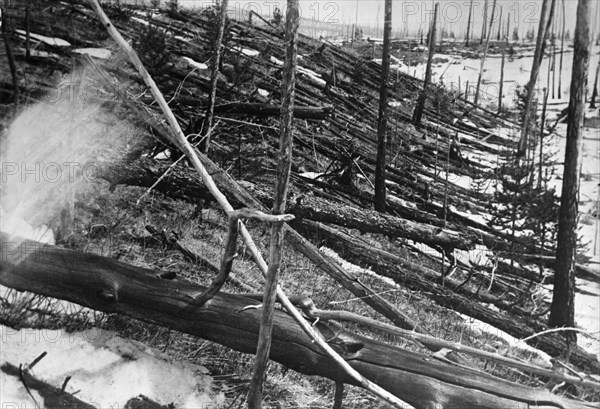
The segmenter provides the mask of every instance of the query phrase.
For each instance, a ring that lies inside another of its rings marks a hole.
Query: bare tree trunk
[[[275,185],[275,195],[272,214],[277,215],[283,214],[286,209],[287,197],[292,160],[293,140],[293,112],[295,93],[295,74],[297,66],[297,59],[299,16],[299,0],[288,0],[287,4],[285,41],[286,47],[286,54],[282,85],[282,99],[280,129],[280,140],[279,159],[277,167],[277,177]],[[262,407],[263,385],[271,346],[274,310],[277,295],[278,277],[282,254],[284,233],[284,223],[272,223],[271,230],[269,260],[265,290],[263,300],[263,312],[261,322],[254,369],[248,396],[248,409],[257,409]]]
[[[500,12],[498,29],[497,36],[497,41],[500,41],[502,38],[502,28],[503,8],[504,7],[500,6]]]
[[[473,0],[470,1],[468,20],[467,25],[466,41],[466,45],[468,48],[471,32],[471,26],[472,14],[473,4]]]
[[[598,82],[600,74],[600,61],[597,66],[595,76],[593,90],[591,98],[590,107],[592,109],[596,108],[596,104],[595,101],[598,95]]]
[[[427,90],[429,83],[431,79],[431,69],[435,43],[436,31],[437,12],[438,12],[439,3],[436,3],[434,11],[434,15],[433,20],[431,26],[429,40],[429,52],[424,81],[423,88],[416,105],[413,115],[412,119],[412,123],[417,126],[421,125],[421,120],[424,108],[427,95]]]
[[[489,25],[488,34],[484,50],[484,54],[481,60],[480,70],[479,72],[475,95],[474,100],[474,104],[477,108],[478,103],[480,88],[482,77],[484,70],[484,66],[487,55],[491,35],[492,27],[494,19],[496,4],[497,0],[493,0],[493,8]]]
[[[486,34],[487,14],[488,4],[488,0],[485,0],[484,5],[483,13],[483,17],[482,30],[480,40],[480,44],[483,44],[484,39],[487,37]]]
[[[375,189],[374,206],[377,211],[384,212],[386,205],[385,169],[386,161],[387,106],[388,85],[388,81],[390,61],[390,46],[392,22],[392,0],[386,0],[385,5],[384,36],[381,75],[379,108],[377,153],[375,179]]]
[[[501,72],[500,82],[499,89],[498,114],[500,114],[502,107],[502,103],[504,83],[504,73],[506,54],[506,49],[509,44],[509,36],[508,38],[509,32],[510,12],[507,17],[508,21],[507,22],[506,36],[503,43],[502,49]],[[500,21],[500,26],[502,26],[502,21]]]
[[[517,156],[522,156],[525,154],[528,140],[528,130],[531,117],[531,105],[533,100],[533,96],[539,72],[541,61],[543,57],[543,45],[545,38],[545,30],[548,20],[552,19],[548,15],[548,6],[550,1],[552,1],[554,5],[555,0],[543,0],[542,7],[538,29],[538,33],[537,37],[536,46],[531,72],[530,79],[526,87],[527,93],[525,106],[524,117],[521,134],[518,147]]]
[[[0,8],[0,15],[2,24],[1,29],[2,35],[4,39],[7,58],[11,74],[13,87],[13,99],[15,110],[18,105],[19,97],[19,91],[18,80],[15,61],[10,42],[10,34],[8,24],[8,17],[4,8]]]
[[[25,9],[26,14],[25,18],[26,40],[26,59],[28,59],[31,57],[30,52],[30,3],[31,2],[27,1],[26,6],[26,11]]]
[[[221,49],[227,16],[228,0],[222,0],[220,4],[220,18],[217,36],[214,46],[213,57],[211,71],[211,84],[209,100],[209,104],[207,110],[206,118],[202,132],[205,139],[201,145],[201,149],[203,153],[207,153],[210,145],[211,131],[213,121],[218,79],[219,69],[221,57]]]
[[[550,327],[574,327],[575,258],[577,243],[577,232],[579,177],[583,136],[582,130],[584,121],[586,89],[590,56],[590,0],[579,0],[577,11],[577,19],[574,43],[574,53],[568,113],[567,138],[558,229],[554,288],[549,321]],[[567,339],[571,342],[576,343],[576,332],[568,332]]]
[[[562,72],[563,64],[564,48],[564,44],[566,24],[565,1],[566,0],[562,0],[562,22],[561,45],[560,58],[559,69],[558,92],[558,97],[561,98],[562,96]]]

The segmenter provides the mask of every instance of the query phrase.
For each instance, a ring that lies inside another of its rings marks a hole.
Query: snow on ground
[[[9,214],[0,207],[0,231],[7,233],[11,236],[18,236],[18,237],[54,245],[55,241],[54,233],[52,229],[45,225],[42,225],[35,228],[28,223],[23,219],[15,215]]]
[[[74,50],[74,52],[80,54],[84,54],[100,59],[109,59],[111,56],[111,51],[107,49],[101,48],[79,48]]]
[[[467,316],[463,314],[457,313],[464,321],[464,325],[475,333],[485,333],[496,336],[504,340],[510,347],[519,349],[520,350],[528,352],[536,356],[539,361],[539,364],[543,364],[544,367],[552,368],[552,358],[544,352],[532,347],[526,343],[497,328],[483,322],[477,319]]]
[[[393,288],[399,289],[402,288],[391,279],[377,274],[370,269],[366,269],[351,263],[347,261],[341,257],[334,251],[326,247],[322,247],[318,249],[325,255],[331,258],[343,267],[347,271],[359,277],[364,274],[374,277]]]
[[[433,58],[447,58],[451,61],[447,63],[434,65],[432,72],[432,81],[437,82],[443,74],[443,83],[455,90],[460,87],[462,93],[465,93],[465,86],[468,80],[470,91],[468,99],[472,100],[478,77],[481,61],[476,59],[436,53]],[[525,85],[529,79],[533,54],[517,55],[512,61],[507,56],[505,64],[503,95],[503,105],[512,105],[517,85]],[[498,100],[501,59],[501,55],[488,55],[485,63],[480,92],[480,101],[484,104],[497,104]],[[563,60],[562,83],[562,95],[556,99],[567,103],[571,78],[573,54],[572,49],[566,48]],[[548,58],[545,58],[542,63],[538,80],[538,86],[540,90],[546,86],[548,66]],[[424,78],[426,64],[422,63],[406,69],[407,73],[418,78]],[[590,61],[590,72],[594,72],[600,58],[600,46],[594,45]]]
[[[190,408],[216,407],[224,402],[224,395],[211,393],[212,379],[205,368],[179,362],[171,362],[161,353],[144,346],[140,343],[125,339],[113,332],[98,329],[72,333],[61,330],[42,330],[26,329],[16,330],[0,325],[0,361],[16,366],[29,364],[41,354],[47,352],[46,356],[37,363],[32,370],[33,376],[59,389],[67,376],[71,377],[66,386],[66,392],[74,394],[79,399],[101,408],[123,408],[128,400],[141,394],[164,405],[174,403],[175,407]],[[36,408],[35,404],[19,377],[0,373],[1,407]],[[41,407],[46,407],[43,397],[31,387],[31,393]]]
[[[270,61],[279,66],[283,66],[284,62],[281,60],[280,60],[273,56],[271,56],[270,59]]]
[[[192,66],[195,69],[203,70],[207,70],[209,68],[207,64],[198,62],[188,57],[182,57],[182,59],[188,63],[188,65]]]
[[[261,53],[258,51],[253,49],[238,47],[232,49],[237,52],[240,52],[245,55],[250,57],[254,57],[259,55]]]
[[[37,41],[42,42],[49,45],[61,47],[68,47],[72,45],[69,42],[63,39],[56,37],[50,37],[39,34],[31,33],[30,31],[30,38]],[[22,38],[26,38],[26,31],[18,29],[14,31],[19,34]]]

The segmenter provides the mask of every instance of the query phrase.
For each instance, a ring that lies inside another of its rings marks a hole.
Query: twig
[[[42,359],[47,355],[47,352],[45,351],[41,354],[28,365],[26,367],[27,369],[31,369]]]
[[[24,376],[24,372],[22,366],[22,364],[19,364],[18,372],[19,374],[19,378],[24,386],[27,392],[34,402],[36,407],[36,408],[40,408],[40,406],[35,398],[32,394],[25,380]]]
[[[555,328],[543,331],[532,335],[525,338],[521,339],[521,341],[525,342],[532,339],[549,333],[558,332],[570,331],[577,332],[581,333],[592,338],[596,338],[593,334],[578,328],[570,327],[562,327],[560,328]]]
[[[64,392],[69,381],[70,381],[71,377],[72,376],[67,376],[64,381],[61,387],[61,390]]]

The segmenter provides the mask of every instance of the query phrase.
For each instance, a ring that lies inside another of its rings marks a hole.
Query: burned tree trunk
[[[567,140],[559,217],[556,256],[556,269],[553,295],[549,323],[553,327],[574,327],[575,258],[577,246],[577,231],[579,180],[579,174],[583,136],[583,128],[585,109],[585,98],[590,56],[590,0],[579,0],[577,11],[577,19],[574,43],[574,51],[570,98],[568,110]],[[567,338],[572,343],[576,343],[576,332],[566,332]]]

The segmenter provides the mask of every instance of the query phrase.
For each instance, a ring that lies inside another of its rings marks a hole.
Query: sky
[[[357,21],[359,25],[369,27],[383,27],[384,0],[299,0],[301,17],[336,24],[351,24]],[[392,5],[393,32],[398,33],[406,32],[415,33],[421,28],[426,29],[433,15],[434,2],[430,0],[419,1],[393,0]],[[542,0],[497,0],[495,22],[499,21],[500,8],[502,8],[502,17],[504,22],[510,12],[510,31],[517,25],[523,35],[531,27],[537,27],[541,10]],[[442,27],[459,35],[466,33],[470,0],[440,0],[439,15]],[[285,8],[285,0],[229,0],[229,8],[242,12],[252,9],[264,15],[271,15],[274,7]],[[480,36],[483,19],[485,0],[473,0],[474,36]],[[567,29],[574,33],[577,0],[564,0]],[[597,24],[600,19],[599,0],[591,0],[593,17],[592,24]],[[183,2],[192,1],[196,5],[203,7],[212,4],[213,0],[179,0]],[[561,18],[562,0],[557,0],[557,11]],[[493,0],[489,0],[488,11],[488,20],[491,15]]]

